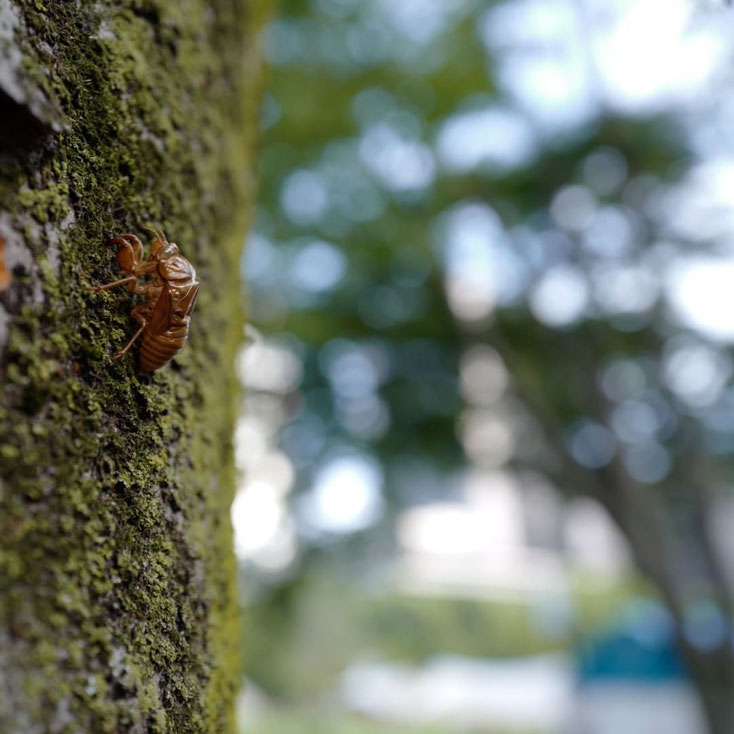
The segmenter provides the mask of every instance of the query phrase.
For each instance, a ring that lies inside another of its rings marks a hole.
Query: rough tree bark
[[[0,266],[0,543],[0,732],[224,732],[233,728],[231,705],[238,681],[233,561],[228,510],[233,484],[230,437],[237,403],[232,356],[241,337],[238,258],[246,226],[260,83],[257,34],[268,0],[0,0],[0,235],[4,240],[4,266]],[[160,225],[196,268],[202,285],[188,345],[171,365],[150,376],[136,374],[134,358],[109,359],[136,328],[129,316],[134,297],[127,290],[87,293],[82,287],[120,277],[107,238],[114,233],[141,232],[142,225]]]

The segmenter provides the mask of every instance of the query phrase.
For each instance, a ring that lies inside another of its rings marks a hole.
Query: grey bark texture
[[[239,258],[248,220],[261,80],[257,35],[267,10],[268,0],[105,0],[0,0],[0,525],[0,732],[226,732],[234,729],[232,702],[238,686],[239,644],[229,510],[234,482],[231,436],[239,399],[233,359],[242,334]],[[82,287],[121,278],[108,237],[128,231],[144,237],[143,226],[160,226],[195,266],[202,285],[188,344],[170,365],[148,376],[137,373],[135,352],[115,362],[110,358],[136,330],[129,314],[136,298],[124,288],[90,294]]]

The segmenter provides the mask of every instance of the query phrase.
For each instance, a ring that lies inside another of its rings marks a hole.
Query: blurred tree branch
[[[556,463],[536,468],[555,476],[556,485],[565,493],[584,493],[600,502],[629,542],[637,565],[656,585],[674,617],[678,644],[702,696],[712,733],[725,734],[734,718],[734,656],[727,636],[710,648],[695,644],[686,631],[691,607],[698,600],[712,600],[724,620],[732,620],[732,604],[730,584],[712,540],[709,516],[715,506],[699,479],[700,457],[693,442],[683,437],[675,454],[676,470],[669,479],[651,486],[640,485],[631,478],[617,452],[609,463],[596,469],[583,468],[571,456],[568,437],[573,422],[588,418],[600,425],[607,425],[612,407],[600,388],[599,368],[610,354],[654,354],[663,350],[660,338],[651,330],[644,329],[626,336],[599,325],[587,324],[568,332],[549,332],[532,323],[524,323],[516,316],[499,315],[492,331],[492,343],[499,349],[513,376],[513,388],[540,425]],[[536,352],[544,355],[542,362],[533,357]]]

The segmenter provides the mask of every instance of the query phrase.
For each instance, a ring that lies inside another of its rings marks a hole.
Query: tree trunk
[[[260,77],[256,32],[262,22],[268,0],[95,0],[0,0],[0,375],[3,397],[0,407],[0,732],[225,732],[233,729],[232,702],[238,683],[238,649],[229,509],[233,488],[231,434],[238,400],[232,360],[241,335],[239,257],[252,190],[252,143],[257,124]],[[122,277],[107,238],[127,231],[143,235],[142,226],[161,226],[196,268],[201,286],[188,344],[170,365],[148,376],[137,372],[135,351],[115,362],[110,358],[137,329],[129,314],[135,299],[125,288],[92,293],[82,288]]]
[[[732,603],[728,580],[714,547],[707,517],[716,507],[698,484],[703,473],[691,445],[677,446],[677,478],[655,486],[637,484],[627,473],[618,455],[606,466],[592,470],[579,465],[570,455],[566,443],[569,425],[583,415],[603,426],[610,411],[596,376],[600,365],[619,349],[615,334],[605,336],[597,323],[595,336],[587,331],[573,337],[555,332],[535,331],[536,346],[546,359],[541,363],[527,355],[527,321],[519,328],[511,318],[497,318],[492,336],[513,375],[515,391],[538,422],[554,464],[537,467],[554,475],[558,485],[595,498],[605,509],[629,543],[636,565],[657,589],[673,617],[676,642],[699,697],[709,734],[729,734],[734,720],[734,654],[729,633],[695,646],[686,633],[686,619],[696,601],[704,603],[710,614],[720,614],[725,623],[730,621]],[[657,335],[640,331],[631,353],[654,354],[663,352]],[[548,371],[556,371],[549,380]]]

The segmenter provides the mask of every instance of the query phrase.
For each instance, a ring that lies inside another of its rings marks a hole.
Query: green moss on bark
[[[231,434],[239,393],[231,368],[241,333],[238,259],[246,224],[259,80],[256,33],[268,3],[227,0],[124,0],[88,3],[15,0],[20,23],[16,33],[28,78],[63,111],[68,130],[0,156],[0,233],[6,238],[6,260],[14,275],[10,288],[0,296],[2,404],[0,408],[0,638],[0,731],[86,731],[223,732],[232,728],[231,706],[237,683],[234,575],[228,510],[233,486]],[[202,284],[189,344],[172,365],[150,376],[136,375],[133,357],[114,362],[109,358],[132,334],[132,295],[124,290],[88,294],[81,287],[119,277],[107,239],[111,233],[140,232],[143,224],[160,225],[196,267]]]

